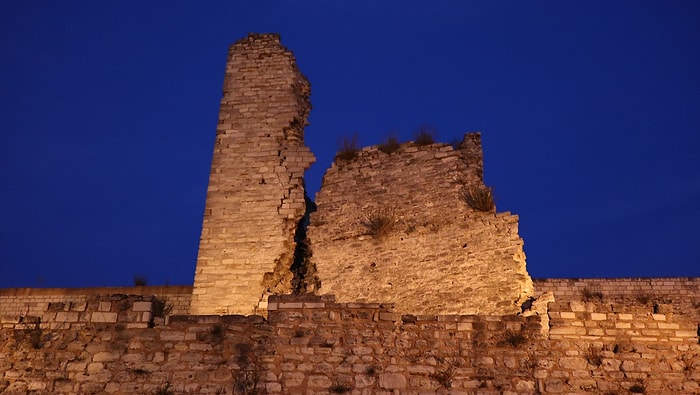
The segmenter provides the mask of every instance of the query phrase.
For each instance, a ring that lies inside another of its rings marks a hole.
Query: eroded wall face
[[[393,311],[379,304],[335,303],[332,298],[313,296],[272,296],[267,321],[259,316],[177,316],[149,319],[157,313],[149,296],[89,295],[86,302],[48,304],[37,317],[0,317],[0,394],[50,393],[55,394],[257,394],[361,393],[366,394],[547,394],[699,394],[700,388],[700,347],[697,330],[698,321],[689,316],[680,301],[667,299],[663,310],[631,300],[570,301],[549,303],[549,336],[543,335],[544,316],[411,315]],[[680,299],[698,303],[697,292]]]
[[[526,270],[522,239],[518,236],[518,217],[509,213],[480,212],[468,206],[462,198],[464,189],[483,187],[483,162],[479,133],[467,134],[459,149],[445,144],[421,146],[410,143],[401,145],[398,151],[387,154],[374,147],[365,148],[355,160],[337,160],[324,176],[322,188],[316,196],[317,212],[313,213],[308,233],[320,287],[316,293],[335,295],[339,302],[365,301],[395,304],[397,310],[425,314],[503,314],[520,313],[520,304],[533,294],[532,280]],[[380,216],[390,217],[391,228],[380,236],[372,236],[374,222]]]
[[[267,294],[288,293],[291,289],[291,267],[294,250],[294,235],[297,224],[305,212],[303,173],[315,159],[303,142],[303,130],[310,110],[308,81],[297,68],[293,55],[280,44],[278,34],[252,34],[233,45],[229,51],[224,84],[195,277],[191,309],[191,314],[252,314],[265,305]]]

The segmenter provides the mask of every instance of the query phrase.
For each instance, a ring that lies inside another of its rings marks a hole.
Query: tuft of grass
[[[352,136],[354,137],[343,137],[339,143],[339,149],[336,155],[336,158],[343,161],[351,161],[357,158],[359,154],[360,149],[359,147],[357,135]]]
[[[483,186],[464,185],[460,191],[460,198],[470,207],[475,210],[485,212],[490,212],[495,211],[495,205],[492,188]]]
[[[364,217],[361,224],[366,228],[369,234],[376,239],[380,239],[389,234],[393,227],[395,222],[395,216],[393,210],[384,209],[371,212]]]
[[[168,303],[167,298],[163,297],[162,299],[157,297],[158,296],[153,296],[152,301],[152,313],[154,317],[164,317],[171,314],[174,307],[173,303]]]
[[[147,284],[147,279],[145,276],[137,274],[135,274],[133,279],[134,283],[134,286],[146,286]]]
[[[582,295],[583,301],[587,302],[598,301],[602,301],[604,297],[603,293],[601,291],[597,290],[590,289],[586,287],[581,291]]]
[[[374,365],[368,365],[365,371],[365,375],[370,376],[374,376],[377,374],[378,370],[378,368]]]
[[[156,389],[153,394],[156,395],[174,395],[174,391],[170,388],[170,384],[171,383],[167,382],[161,386]]]
[[[378,145],[378,150],[387,154],[390,154],[397,151],[400,145],[397,137],[395,133],[391,133],[382,143]]]
[[[28,338],[30,344],[34,349],[38,349],[42,348],[43,344],[42,340],[43,338],[43,331],[40,326],[41,319],[37,319],[33,328],[25,329],[25,332]]]
[[[527,338],[525,336],[522,332],[516,332],[508,330],[505,333],[505,339],[506,343],[514,347],[518,347],[526,343],[527,342]]]
[[[222,342],[225,338],[226,330],[224,326],[220,324],[216,324],[210,329],[210,333],[214,341],[218,343]]]
[[[351,391],[353,389],[349,385],[343,384],[337,382],[328,389],[332,393],[339,394],[343,394]]]
[[[434,128],[428,127],[422,127],[417,130],[414,139],[414,143],[420,146],[430,145],[435,142],[435,138],[436,132]]]
[[[456,372],[456,368],[452,366],[447,366],[442,369],[428,376],[436,381],[442,386],[447,389],[451,388],[452,383],[452,379],[453,379]]]
[[[632,393],[638,393],[642,394],[646,393],[646,389],[644,385],[642,383],[639,383],[632,385],[629,390]]]
[[[585,358],[588,363],[599,368],[602,364],[603,358],[601,353],[599,349],[598,349],[591,344],[586,351],[584,355]]]
[[[636,295],[637,302],[644,305],[648,304],[652,299],[650,295],[643,293]]]

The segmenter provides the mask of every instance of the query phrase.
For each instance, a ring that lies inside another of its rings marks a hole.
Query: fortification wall
[[[403,144],[393,153],[384,153],[376,146],[364,148],[355,159],[337,159],[324,176],[322,186],[316,197],[317,211],[312,214],[308,234],[317,277],[320,282],[319,294],[330,293],[343,303],[359,301],[393,303],[401,310],[424,314],[506,314],[520,312],[520,304],[533,293],[532,282],[526,270],[522,239],[518,235],[518,217],[509,213],[482,212],[469,207],[461,197],[466,188],[484,188],[480,134],[467,134],[458,149],[446,144],[419,145],[412,143]],[[374,233],[373,221],[384,220],[390,224],[380,234]]]
[[[607,298],[618,299],[622,298],[633,299],[653,299],[657,297],[678,300],[695,298],[696,301],[700,302],[700,278],[696,277],[684,277],[682,278],[576,278],[538,279],[533,280],[535,287],[538,292],[552,291],[557,300],[578,300],[586,293],[599,293]]]
[[[91,288],[16,288],[0,289],[0,316],[3,321],[15,322],[19,317],[40,316],[49,309],[49,304],[53,305],[52,309],[58,309],[61,304],[66,311],[85,304],[90,300],[101,295],[138,295],[157,298],[173,306],[170,313],[180,315],[189,314],[192,291],[192,286],[141,286],[137,287],[113,287]]]
[[[15,394],[27,392],[65,394],[112,393],[154,394],[166,388],[173,393],[260,393],[279,394],[298,393],[407,394],[430,393],[477,394],[599,394],[603,393],[700,394],[700,349],[696,324],[678,311],[656,312],[644,305],[612,306],[603,302],[568,301],[550,304],[551,328],[546,336],[540,316],[409,315],[378,304],[336,303],[329,297],[296,296],[270,297],[268,319],[258,316],[174,316],[151,327],[143,326],[150,304],[142,296],[114,297],[106,295],[88,303],[76,320],[58,326],[66,315],[50,315],[36,327],[35,323],[16,323],[0,330],[0,394]],[[114,321],[101,320],[109,315]]]
[[[310,84],[297,68],[293,55],[281,45],[279,36],[272,34],[252,34],[231,46],[228,57],[202,231],[195,276],[191,312],[195,314],[252,314],[260,307],[264,313],[267,294],[291,292],[291,268],[295,247],[294,236],[298,224],[305,213],[305,198],[302,175],[315,159],[303,142],[303,127],[308,123]]]

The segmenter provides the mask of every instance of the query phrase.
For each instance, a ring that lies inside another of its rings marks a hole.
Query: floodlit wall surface
[[[334,294],[340,302],[362,301],[392,303],[402,310],[428,314],[507,314],[521,312],[521,303],[534,293],[532,283],[526,269],[522,240],[518,234],[518,217],[507,212],[478,211],[466,204],[462,195],[470,188],[484,188],[482,177],[483,165],[480,134],[467,134],[457,149],[447,144],[433,144],[422,146],[412,143],[403,144],[393,153],[384,153],[376,146],[363,149],[355,159],[337,159],[324,176],[322,187],[316,196],[317,211],[312,214],[308,235],[320,285],[319,294]],[[373,222],[383,218],[391,224],[376,235]]]
[[[48,309],[49,304],[53,304],[53,309],[58,309],[57,305],[62,305],[61,309],[74,309],[78,306],[84,306],[89,299],[106,295],[144,295],[150,297],[155,297],[172,305],[172,314],[189,314],[192,291],[192,286],[141,286],[139,287],[114,287],[92,288],[16,288],[0,289],[0,316],[11,322],[19,317],[34,316],[40,316]]]
[[[308,81],[297,69],[293,55],[281,45],[279,36],[272,34],[252,34],[233,45],[229,51],[204,217],[195,276],[191,312],[195,314],[253,314],[259,307],[263,312],[268,294],[286,293],[291,290],[292,273],[290,269],[295,248],[294,235],[298,224],[305,212],[303,173],[315,159],[303,142],[303,131],[310,110]]]
[[[206,393],[233,394],[256,393],[281,394],[301,393],[406,394],[433,393],[474,394],[700,394],[700,351],[696,322],[677,310],[672,300],[660,313],[657,307],[638,303],[625,305],[605,300],[553,302],[549,305],[550,327],[544,332],[542,316],[412,315],[372,303],[336,303],[330,297],[296,296],[270,297],[268,319],[258,316],[175,316],[151,321],[152,303],[144,296],[105,295],[92,299],[72,315],[46,311],[38,325],[31,316],[20,322],[5,322],[0,330],[0,394],[48,393],[63,394],[109,393]]]

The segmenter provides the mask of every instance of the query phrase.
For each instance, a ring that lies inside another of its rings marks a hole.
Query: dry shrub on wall
[[[357,135],[353,135],[351,138],[346,136],[341,139],[339,143],[339,149],[336,155],[336,158],[343,161],[351,161],[357,158],[359,154],[360,149],[359,147]]]
[[[381,239],[390,233],[395,223],[395,215],[394,210],[388,209],[379,209],[366,214],[362,220],[362,225],[367,229],[367,233],[376,239]]]
[[[397,137],[396,133],[392,132],[382,143],[378,145],[378,150],[386,154],[390,154],[398,150],[400,145]]]
[[[435,142],[435,137],[437,133],[435,129],[427,126],[423,126],[418,129],[415,135],[414,143],[420,146],[430,145]]]
[[[603,301],[604,297],[603,293],[599,290],[595,289],[591,289],[586,287],[581,292],[583,301],[588,302],[600,301],[599,302]]]
[[[464,185],[460,190],[460,198],[470,207],[475,210],[485,212],[490,212],[495,211],[495,205],[492,188],[480,185]]]

